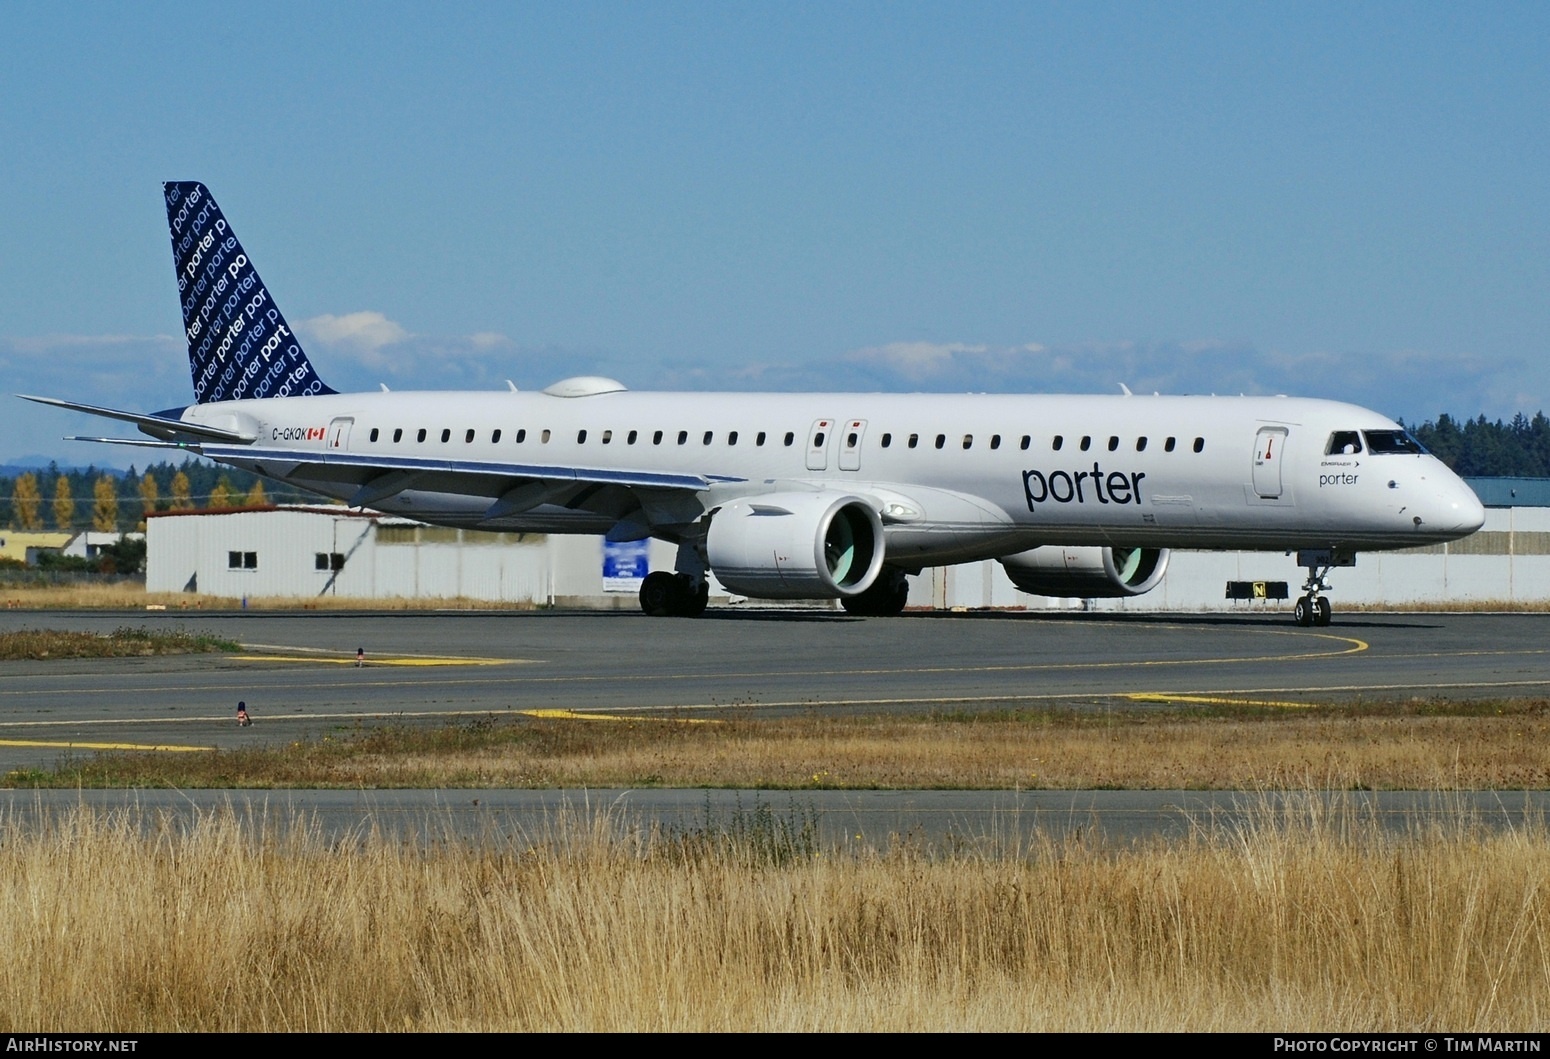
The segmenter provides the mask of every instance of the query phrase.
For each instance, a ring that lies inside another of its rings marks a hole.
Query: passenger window
[[[973,440],[972,435],[964,435],[962,443],[962,448],[965,450],[969,450],[972,446]]]
[[[1202,452],[1204,447],[1204,439],[1201,437],[1197,437],[1194,441],[1193,450],[1196,454]]]
[[[1020,448],[1025,451],[1029,449],[1031,445],[1031,435],[1025,435],[1021,437]],[[1057,443],[1056,447],[1059,447]]]
[[[880,440],[880,447],[887,448],[891,445],[891,433],[882,433]]]
[[[373,427],[370,432],[369,441],[374,443],[378,441],[379,433],[378,428]]]
[[[847,435],[846,442],[846,448],[852,450],[856,448],[858,443],[859,437],[857,433],[853,431]]]
[[[1079,447],[1081,451],[1089,451],[1091,444],[1091,436],[1083,436],[1080,441]]]
[[[551,438],[551,431],[549,428],[545,428],[541,433],[540,439],[542,444],[548,444]]]
[[[588,432],[584,429],[578,431],[577,440],[577,444],[585,444]]]
[[[819,431],[814,435],[813,444],[813,448],[816,449],[823,447],[825,443],[826,435],[824,431]]]
[[[1361,435],[1356,431],[1335,431],[1331,435],[1326,448],[1326,455],[1349,454],[1357,454],[1362,452]]]
[[[755,444],[760,447],[764,446],[766,439],[766,432],[762,431],[757,432]]]
[[[492,435],[492,444],[497,444],[500,442],[502,434],[502,430],[498,428],[493,430]]]
[[[393,435],[393,442],[398,444],[401,440],[403,431],[402,428],[395,428]]]
[[[688,433],[682,430],[678,433],[677,444],[681,446],[686,444]]]
[[[426,440],[427,434],[427,430],[424,428],[420,428],[417,433],[417,441],[422,443]]]
[[[788,431],[784,436],[784,446],[790,447],[794,442],[794,433]]]
[[[441,433],[441,437],[440,439],[443,444],[448,443],[450,439],[451,432],[449,428],[444,428]]]
[[[465,443],[471,443],[474,441],[475,433],[475,429],[468,429],[466,432]]]
[[[1136,452],[1144,452],[1147,446],[1147,437],[1138,437],[1136,443]]]
[[[1110,436],[1108,443],[1108,450],[1112,452],[1117,450],[1119,446],[1119,438],[1116,436]]]
[[[612,430],[604,430],[600,439],[602,444],[606,445],[611,443],[612,434]]]
[[[525,442],[526,433],[525,428],[519,428],[516,433],[515,439],[517,444],[521,444]]]
[[[627,436],[627,444],[632,445],[636,444],[638,436],[638,430],[630,430]]]
[[[738,431],[731,431],[728,435],[727,444],[730,446],[735,446],[738,438]]]
[[[1164,446],[1165,452],[1174,452],[1176,445],[1176,439],[1171,436],[1166,438],[1165,444]]]
[[[912,449],[916,448],[918,444],[919,438],[918,434],[913,433],[909,436],[908,443],[908,447]]]
[[[1063,446],[1063,435],[1055,435],[1052,440],[1052,451],[1060,451]]]
[[[660,445],[663,439],[663,431],[658,430],[653,433],[653,445]]]
[[[712,445],[713,435],[713,431],[705,431],[703,437],[703,444],[707,446]]]
[[[991,436],[989,447],[993,450],[998,450],[1001,442],[1001,436],[998,434]]]

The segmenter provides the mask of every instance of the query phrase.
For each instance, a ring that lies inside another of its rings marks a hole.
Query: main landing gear
[[[902,613],[907,603],[909,588],[907,577],[904,571],[884,566],[872,585],[858,595],[842,598],[841,605],[851,615],[880,617],[895,616]]]
[[[648,574],[643,580],[639,595],[641,608],[646,614],[657,617],[698,617],[705,611],[708,599],[709,583],[705,578],[696,579],[686,574],[657,571]]]
[[[1297,563],[1307,569],[1308,576],[1302,587],[1304,594],[1297,599],[1294,608],[1294,621],[1300,626],[1327,626],[1331,623],[1332,609],[1330,601],[1319,593],[1331,590],[1325,578],[1331,568],[1355,566],[1355,553],[1346,550],[1334,548],[1305,550],[1297,552]]]

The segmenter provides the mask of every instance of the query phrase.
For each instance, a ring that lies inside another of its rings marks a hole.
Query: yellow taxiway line
[[[469,657],[435,656],[407,656],[379,657],[367,658],[361,668],[383,667],[494,666],[523,663],[528,660]],[[234,660],[248,662],[268,662],[357,666],[357,659],[349,656],[264,654],[245,654],[228,656]]]
[[[1149,703],[1248,706],[1258,706],[1297,709],[1310,708],[1321,704],[1314,703],[1272,700],[1243,699],[1220,696],[1177,694],[1156,692],[1145,693],[1122,693],[1119,697],[1136,702]]]
[[[49,747],[67,749],[102,750],[111,751],[145,751],[186,752],[209,751],[214,747],[174,745],[101,742],[57,741],[43,741],[0,739],[0,746],[15,747]]]
[[[611,714],[565,709],[535,709],[514,711],[519,714],[537,719],[567,719],[630,722],[645,720],[673,721],[691,724],[717,724],[726,723],[718,719],[658,717],[640,714],[628,715]]]

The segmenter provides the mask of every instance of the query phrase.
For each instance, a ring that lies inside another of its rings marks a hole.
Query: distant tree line
[[[1482,415],[1473,420],[1456,420],[1445,413],[1435,420],[1407,427],[1423,445],[1457,473],[1469,477],[1550,477],[1550,419],[1541,411],[1531,418],[1520,413],[1509,422],[1488,420]]]
[[[147,511],[242,507],[319,500],[313,495],[236,469],[221,467],[189,458],[178,464],[163,462],[125,472],[94,467],[62,469],[52,462],[48,468],[0,477],[0,525],[15,530],[55,530],[70,532],[88,529],[116,532],[143,530]]]

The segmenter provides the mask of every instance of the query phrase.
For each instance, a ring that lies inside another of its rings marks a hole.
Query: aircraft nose
[[[1480,529],[1485,522],[1485,509],[1478,497],[1466,483],[1455,477],[1441,489],[1431,518],[1427,520],[1432,530],[1441,530],[1460,537],[1466,536]]]
[[[1459,482],[1460,498],[1452,504],[1459,514],[1459,527],[1462,532],[1473,533],[1483,526],[1485,519],[1485,509],[1479,498],[1467,484]]]

